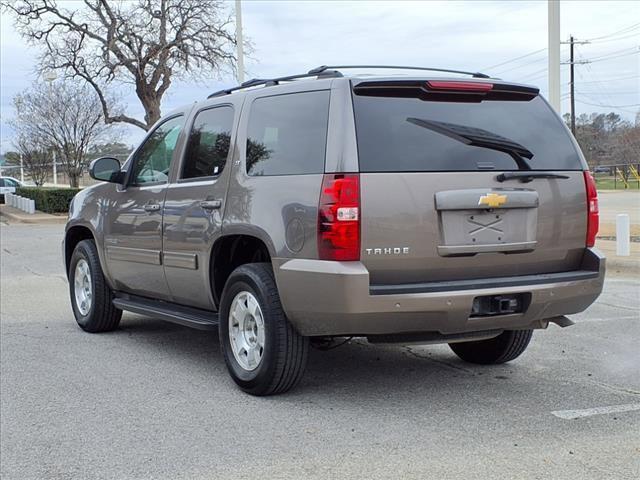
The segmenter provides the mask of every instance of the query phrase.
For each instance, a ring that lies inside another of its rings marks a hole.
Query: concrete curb
[[[616,255],[616,240],[598,238],[596,241],[596,248],[602,252],[606,257],[607,275],[617,273],[632,273],[636,275],[640,270],[640,243],[636,242],[631,242],[631,255],[624,257]]]
[[[41,212],[37,212],[34,214],[27,214],[22,211],[6,205],[0,205],[0,216],[9,221],[18,223],[35,224],[65,224],[67,220],[67,216],[57,216]]]
[[[623,257],[618,257],[614,255],[606,256],[606,267],[607,275],[615,273],[633,273],[635,276],[640,270],[640,260],[637,256]]]

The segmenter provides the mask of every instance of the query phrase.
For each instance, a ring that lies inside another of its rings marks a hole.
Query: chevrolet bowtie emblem
[[[478,202],[478,205],[485,205],[491,208],[499,207],[507,202],[507,195],[501,195],[493,193],[488,193],[487,195],[481,196]]]

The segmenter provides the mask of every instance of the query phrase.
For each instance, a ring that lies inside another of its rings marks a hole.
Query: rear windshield
[[[518,162],[524,155],[524,162],[534,170],[582,170],[581,160],[566,130],[547,103],[539,96],[523,100],[486,100],[477,103],[444,101],[427,101],[416,98],[370,96],[353,93],[360,171],[365,172],[473,171],[482,170],[519,170]]]

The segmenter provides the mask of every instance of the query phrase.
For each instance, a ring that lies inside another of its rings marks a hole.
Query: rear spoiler
[[[426,101],[467,102],[476,102],[496,100],[505,101],[530,101],[539,94],[539,88],[516,84],[494,83],[489,81],[451,80],[384,80],[382,81],[364,81],[354,85],[353,90],[356,95],[387,97],[416,98]]]

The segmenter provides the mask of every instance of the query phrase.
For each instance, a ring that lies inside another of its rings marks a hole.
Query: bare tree
[[[606,114],[602,113],[580,114],[576,120],[576,138],[590,166],[601,165],[610,166],[617,165],[619,174],[627,181],[631,177],[631,165],[640,164],[640,124],[625,120],[618,114],[611,112]],[[568,126],[570,118],[565,114],[565,120]]]
[[[77,188],[88,150],[97,143],[111,142],[117,133],[103,122],[100,101],[94,91],[86,85],[63,81],[52,84],[49,88],[42,84],[38,84],[13,98],[16,115],[10,122],[18,137],[35,141],[52,149],[68,174],[70,186]]]
[[[52,170],[51,160],[53,156],[50,148],[46,145],[38,138],[27,137],[23,134],[17,137],[14,141],[17,157],[12,159],[11,163],[17,165],[22,165],[25,172],[37,186],[43,186]]]
[[[233,24],[221,0],[136,0],[132,3],[110,0],[85,0],[75,8],[63,8],[53,0],[2,0],[3,9],[14,14],[18,31],[33,44],[43,47],[41,70],[61,70],[68,76],[82,79],[94,89],[98,96],[106,123],[125,122],[146,130],[160,118],[162,99],[175,77],[201,79],[220,74],[225,68],[235,69],[234,48],[236,41],[231,29]],[[108,99],[107,93],[114,83],[134,85],[137,97],[144,108],[144,120],[134,118],[114,109]]]

